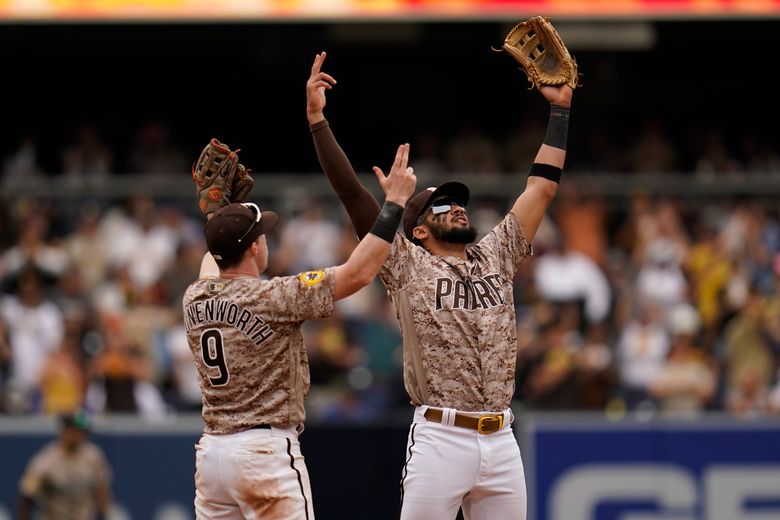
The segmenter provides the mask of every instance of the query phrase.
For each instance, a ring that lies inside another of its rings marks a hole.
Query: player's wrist
[[[402,196],[388,195],[387,195],[385,200],[386,202],[390,202],[399,206],[403,209],[405,206],[407,200],[408,199]]]
[[[568,107],[556,104],[551,104],[550,108],[548,124],[545,136],[543,143],[549,146],[566,151],[568,130],[570,115],[570,108]]]
[[[403,216],[404,208],[399,204],[387,198],[370,231],[370,233],[387,242],[392,243],[396,232]]]
[[[325,119],[324,112],[321,110],[315,111],[311,111],[307,110],[307,118],[310,125],[313,125]]]

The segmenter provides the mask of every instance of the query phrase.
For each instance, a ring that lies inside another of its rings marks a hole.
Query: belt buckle
[[[488,415],[479,417],[477,427],[477,431],[481,434],[488,434],[502,429],[503,425],[503,414],[499,415]],[[497,423],[498,425],[495,429],[485,430],[486,422],[488,426]]]

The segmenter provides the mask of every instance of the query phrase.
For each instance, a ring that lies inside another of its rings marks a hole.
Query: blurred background
[[[780,142],[773,77],[780,22],[779,0],[396,0],[114,1],[0,0],[0,56],[4,102],[0,127],[0,506],[0,520],[12,519],[18,481],[31,455],[55,434],[54,416],[84,407],[95,415],[94,437],[113,466],[116,519],[175,520],[193,518],[193,444],[201,433],[199,388],[183,328],[180,301],[206,250],[189,167],[212,136],[236,148],[257,182],[251,199],[283,216],[270,239],[270,277],[342,263],[357,242],[349,222],[319,169],[305,117],[305,84],[315,53],[328,51],[324,69],[339,81],[328,95],[326,117],[365,183],[379,193],[370,167],[388,168],[398,144],[408,141],[420,188],[456,179],[472,187],[471,219],[483,234],[500,220],[524,187],[527,172],[545,132],[547,105],[507,54],[493,52],[517,20],[548,13],[578,61],[584,86],[575,92],[565,175],[555,201],[514,284],[519,344],[514,412],[529,485],[529,520],[780,520],[780,210]],[[411,407],[403,388],[400,334],[385,291],[379,282],[339,304],[334,319],[305,324],[312,379],[303,449],[312,478],[315,510],[322,519],[395,519]]]

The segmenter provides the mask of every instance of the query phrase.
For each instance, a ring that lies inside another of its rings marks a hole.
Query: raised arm
[[[371,282],[377,274],[388,256],[406,203],[413,193],[416,185],[416,178],[411,167],[408,167],[409,144],[399,146],[390,174],[386,177],[381,169],[374,167],[374,171],[386,196],[385,202],[369,233],[361,240],[345,263],[335,268],[334,298],[338,300],[347,297]]]
[[[543,217],[556,194],[561,172],[565,161],[569,114],[573,91],[567,84],[557,87],[546,86],[541,88],[541,92],[550,104],[550,117],[544,141],[537,154],[528,177],[526,188],[516,201],[511,210],[523,229],[526,238],[530,244],[535,235]]]
[[[332,88],[337,82],[332,76],[320,71],[326,56],[326,52],[316,55],[307,84],[307,116],[319,162],[333,188],[347,211],[359,238],[363,238],[369,231],[380,211],[379,204],[370,192],[360,182],[347,156],[336,140],[323,113],[326,103],[325,90]]]

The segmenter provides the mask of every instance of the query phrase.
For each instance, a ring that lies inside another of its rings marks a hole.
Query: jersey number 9
[[[204,331],[201,337],[201,350],[203,362],[209,367],[219,369],[219,373],[217,377],[209,377],[212,386],[224,386],[229,380],[229,375],[225,359],[223,345],[223,340],[220,330],[212,328]]]

